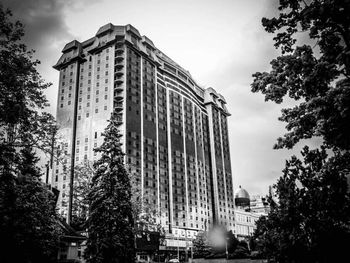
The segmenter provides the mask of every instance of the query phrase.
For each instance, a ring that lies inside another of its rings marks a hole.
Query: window
[[[105,100],[107,100],[108,96],[106,94],[105,96]]]
[[[71,101],[68,101],[68,105],[71,105]]]
[[[98,113],[98,109],[96,107],[95,112],[96,113]]]

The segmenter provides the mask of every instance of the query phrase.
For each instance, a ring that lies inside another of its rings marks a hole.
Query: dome
[[[235,198],[235,202],[236,206],[249,206],[250,204],[250,197],[248,192],[244,189],[239,186],[239,189],[236,190],[234,194]]]

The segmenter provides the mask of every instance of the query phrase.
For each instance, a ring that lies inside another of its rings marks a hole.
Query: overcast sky
[[[52,68],[59,58],[65,44],[74,39],[83,41],[95,35],[99,27],[110,22],[115,25],[133,24],[142,34],[148,36],[158,48],[190,72],[196,81],[204,87],[213,87],[226,98],[228,108],[232,115],[229,119],[229,133],[232,169],[235,189],[240,185],[251,194],[267,194],[269,185],[274,184],[280,175],[286,159],[300,150],[300,146],[292,151],[271,149],[277,138],[285,133],[284,124],[277,120],[283,106],[265,102],[263,95],[251,93],[252,73],[269,70],[269,62],[279,53],[273,46],[273,35],[266,33],[261,25],[261,17],[272,17],[276,12],[276,0],[125,0],[2,0],[1,2],[12,10],[15,18],[20,20],[25,24],[26,32],[25,41],[28,46],[36,50],[36,57],[42,62],[38,69],[45,81],[54,83],[46,93],[51,105],[50,110],[55,116],[59,73]]]

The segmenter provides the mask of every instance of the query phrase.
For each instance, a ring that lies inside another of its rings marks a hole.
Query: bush
[[[250,255],[249,251],[246,247],[240,246],[238,246],[235,251],[231,254],[229,254],[229,259],[248,258],[250,257]]]

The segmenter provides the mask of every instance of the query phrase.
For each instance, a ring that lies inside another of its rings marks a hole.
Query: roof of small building
[[[235,198],[245,198],[250,199],[249,193],[244,189],[240,186],[239,185],[239,189],[236,190],[234,194]]]

